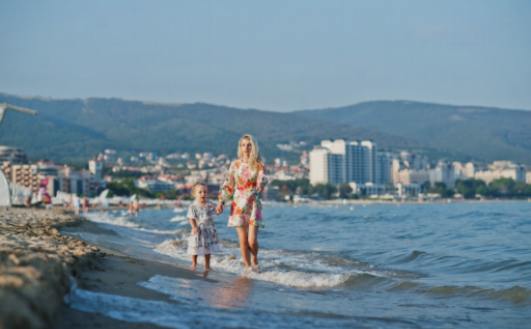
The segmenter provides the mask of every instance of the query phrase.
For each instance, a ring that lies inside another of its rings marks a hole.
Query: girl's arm
[[[192,227],[192,233],[193,235],[197,234],[198,229],[197,227],[197,223],[195,219],[193,218],[188,218],[188,220],[190,224]]]
[[[197,234],[197,228],[198,228],[196,219],[197,217],[197,215],[192,206],[190,206],[190,207],[188,210],[187,217],[190,224],[192,228],[192,234]]]

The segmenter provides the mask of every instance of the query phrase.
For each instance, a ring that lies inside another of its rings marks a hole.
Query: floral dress
[[[222,249],[219,243],[213,217],[215,213],[215,207],[213,204],[209,203],[202,205],[195,201],[188,208],[187,218],[196,220],[198,231],[197,229],[197,234],[191,234],[188,239],[188,248],[187,253],[190,255],[201,255],[199,256],[207,255],[221,251]]]
[[[234,227],[246,225],[250,225],[261,226],[262,216],[262,208],[258,187],[262,190],[266,183],[266,179],[264,173],[265,169],[263,163],[258,163],[254,170],[249,164],[240,160],[236,160],[231,163],[228,173],[220,191],[219,198],[222,201],[231,201],[231,208],[228,223],[228,227]]]

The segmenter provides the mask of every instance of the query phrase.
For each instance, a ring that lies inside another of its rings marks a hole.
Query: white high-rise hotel
[[[382,153],[377,153],[376,143],[367,140],[361,141],[352,141],[348,142],[342,139],[336,140],[325,140],[321,141],[321,145],[316,147],[311,151],[309,156],[310,162],[310,183],[315,185],[321,183],[340,184],[354,182],[360,185],[368,183],[379,184],[385,184],[390,182],[390,168],[391,160],[388,154]]]

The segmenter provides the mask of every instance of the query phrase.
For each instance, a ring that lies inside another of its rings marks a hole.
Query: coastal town
[[[376,142],[369,140],[322,140],[319,145],[309,145],[302,141],[276,145],[279,150],[295,152],[298,156],[298,162],[280,158],[265,159],[269,184],[264,193],[264,199],[272,201],[305,202],[316,200],[341,199],[359,199],[387,201],[422,201],[454,198],[458,199],[531,197],[531,171],[525,165],[503,160],[486,163],[469,161],[465,163],[443,159],[434,160],[425,155],[405,150],[394,152],[380,150]],[[190,189],[194,183],[201,181],[207,184],[212,197],[216,196],[230,163],[230,156],[225,154],[176,152],[169,154],[159,155],[153,152],[126,153],[111,149],[107,149],[96,155],[85,165],[62,164],[47,160],[30,161],[22,149],[0,145],[0,163],[5,182],[8,186],[12,204],[29,205],[37,203],[48,204],[82,203],[83,199],[117,196],[164,200],[176,200],[189,198]]]

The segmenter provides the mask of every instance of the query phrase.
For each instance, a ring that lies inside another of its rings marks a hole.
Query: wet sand
[[[165,296],[138,286],[137,282],[144,281],[156,274],[195,279],[199,277],[188,270],[169,265],[134,259],[90,245],[83,241],[60,233],[60,227],[83,225],[85,229],[97,230],[97,227],[77,216],[57,210],[21,209],[14,208],[9,209],[1,208],[0,213],[0,305],[0,328],[154,328],[160,327],[150,324],[133,323],[115,320],[101,315],[82,312],[70,308],[65,304],[64,297],[68,292],[73,278],[79,287],[88,290],[147,299],[166,300]]]

